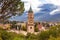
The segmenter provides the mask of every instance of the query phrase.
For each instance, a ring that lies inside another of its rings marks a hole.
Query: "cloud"
[[[39,11],[41,9],[38,8],[39,4],[40,6],[44,4],[52,4],[60,6],[60,0],[23,0],[21,1],[25,2],[25,11],[28,11],[30,7],[30,4],[32,8],[34,12],[34,13]]]
[[[37,7],[42,9],[38,12],[46,13],[44,12],[48,12],[47,13],[52,11],[58,8],[56,5],[50,4],[44,4],[44,5]]]
[[[50,3],[55,5],[59,5],[60,7],[60,0],[45,0],[44,3]]]
[[[50,17],[50,12],[52,12],[52,11],[57,9],[58,7],[56,5],[50,4],[42,4],[44,5],[37,7],[40,8],[41,8],[41,10],[35,14],[35,20],[37,17],[37,21],[41,21],[42,20],[43,21],[44,19],[44,21],[50,18],[51,16]]]
[[[57,10],[53,10],[50,14],[51,15],[53,15],[58,14],[56,12],[60,12],[60,9],[55,9]],[[60,13],[59,13],[59,14],[60,14]]]
[[[43,4],[38,0],[21,0],[26,3],[24,3],[25,5],[25,11],[28,11],[30,7],[30,4],[34,12],[38,12],[36,11],[41,10],[37,7],[41,4]]]
[[[59,5],[60,7],[60,0],[50,0],[51,2],[52,3],[56,5]]]

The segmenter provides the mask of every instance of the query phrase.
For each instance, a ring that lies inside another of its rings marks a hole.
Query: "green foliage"
[[[15,33],[9,32],[3,32],[1,36],[3,40],[24,40],[24,35],[20,35]]]
[[[50,29],[46,31],[42,31],[38,34],[37,35],[29,33],[28,32],[26,36],[25,36],[22,34],[18,34],[11,32],[7,32],[7,31],[0,28],[0,40],[60,40],[60,26],[53,26],[55,27],[51,27]]]
[[[37,25],[35,28],[35,32],[38,32],[39,31]]]
[[[0,2],[0,6],[2,3],[2,6],[0,8],[0,14],[1,14],[0,18],[0,22],[4,22],[9,18],[13,16],[20,15],[24,12],[24,3],[20,0],[1,0]]]
[[[42,32],[38,34],[38,39],[41,40],[48,40],[49,36],[50,36],[49,31],[42,31]]]
[[[22,26],[22,28],[21,29],[25,31],[27,31],[27,27],[26,26]]]
[[[37,35],[29,33],[27,33],[26,40],[38,40],[37,37]]]
[[[21,35],[17,35],[12,39],[15,40],[25,40],[25,36],[20,34]]]
[[[58,25],[56,26],[58,30],[58,34],[60,34],[60,25]]]
[[[38,36],[38,40],[59,40],[60,36],[60,27],[56,26],[52,27],[48,30],[47,31],[43,31],[36,36]]]
[[[57,37],[56,40],[60,40],[60,37]]]
[[[2,40],[1,33],[0,34],[0,40]]]
[[[50,36],[51,34],[53,37],[57,37],[59,34],[58,35],[58,30],[56,26],[52,27],[49,29]]]
[[[51,37],[47,40],[60,40],[60,37],[54,38],[56,37],[49,36]]]
[[[56,38],[51,36],[50,37],[48,40],[56,40]]]

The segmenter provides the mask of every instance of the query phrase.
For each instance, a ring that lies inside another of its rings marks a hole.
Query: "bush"
[[[29,33],[27,33],[26,40],[37,40],[37,35]]]
[[[9,32],[6,32],[2,34],[2,39],[5,40],[24,40],[24,35],[22,35],[11,32],[7,33]]]
[[[3,32],[2,35],[2,39],[5,40],[12,40],[14,37],[14,35],[17,36],[13,33]]]
[[[59,36],[58,32],[57,27],[53,26],[55,27],[51,27],[49,30],[49,34],[53,36],[54,37],[55,37]]]
[[[49,31],[43,31],[36,36],[38,36],[38,40],[48,40],[49,36],[50,36]]]
[[[22,30],[27,31],[27,28],[23,26],[22,29]]]
[[[0,34],[0,40],[2,40],[1,33]]]
[[[20,34],[16,35],[13,39],[14,40],[25,40],[25,36],[23,35],[18,35]]]
[[[39,31],[37,25],[35,28],[35,32],[38,32]]]
[[[56,38],[51,36],[50,37],[48,40],[56,40]]]

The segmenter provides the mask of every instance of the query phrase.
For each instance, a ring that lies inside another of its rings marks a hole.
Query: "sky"
[[[21,0],[22,2],[24,2],[24,8],[25,8],[24,14],[20,16],[18,16],[14,18],[14,17],[12,17],[12,20],[17,20],[18,19],[19,22],[20,20],[26,20],[27,19],[27,12],[29,9],[31,5],[31,7],[34,13],[35,16],[34,17],[36,17],[34,18],[36,20],[37,17],[37,20],[51,20],[52,19],[54,20],[55,18],[54,17],[58,18],[58,15],[56,17],[55,14],[60,14],[60,0]],[[59,18],[60,18],[60,15],[59,15]],[[43,10],[42,12],[41,10]],[[48,15],[49,17],[47,17]],[[46,5],[45,5],[46,4]],[[57,13],[58,12],[58,13]],[[59,20],[60,20],[60,19]]]
[[[37,12],[41,9],[38,8],[39,4],[40,6],[44,4],[48,4],[48,3],[60,6],[60,0],[22,0],[25,4],[25,11],[28,11],[30,6],[31,6],[34,12]]]

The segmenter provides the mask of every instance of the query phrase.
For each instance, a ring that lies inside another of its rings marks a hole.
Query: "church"
[[[27,25],[27,32],[30,33],[34,33],[35,32],[34,29],[35,28],[34,25],[34,14],[32,10],[31,5],[30,8],[28,12],[28,16]],[[37,25],[39,26],[37,26],[39,31],[44,30],[46,29],[40,24]]]
[[[28,16],[27,27],[27,32],[30,33],[34,33],[34,14],[32,10],[31,5],[30,8],[28,12]]]

